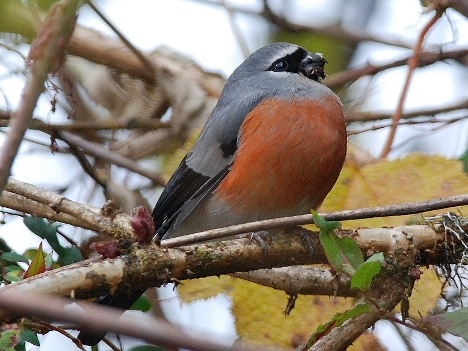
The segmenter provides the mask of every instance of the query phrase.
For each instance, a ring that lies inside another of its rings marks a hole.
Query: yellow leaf
[[[452,159],[447,159],[441,156],[417,154],[413,154],[405,158],[392,161],[380,160],[360,167],[356,162],[347,160],[339,179],[321,208],[321,212],[379,206],[424,201],[444,197],[468,193],[468,176],[464,173],[462,162]],[[342,222],[345,228],[363,227],[375,227],[405,225],[412,222],[411,216],[399,216]]]
[[[181,285],[178,286],[178,290],[181,300],[185,303],[189,303],[195,300],[202,299],[207,299],[211,297],[215,296],[221,293],[229,293],[229,291],[233,289],[232,285],[234,280],[228,276],[221,276],[219,277],[210,277],[198,279],[188,280],[183,281]]]
[[[37,251],[37,252],[30,265],[25,273],[24,278],[28,278],[45,272],[46,267],[45,264],[45,259],[46,255],[43,251],[42,246],[42,242],[41,242]]]
[[[296,347],[305,342],[317,327],[331,319],[336,312],[343,311],[352,307],[354,300],[341,298],[308,296],[299,295],[295,306],[290,315],[286,316],[284,314],[288,299],[288,295],[284,292],[239,279],[224,276],[219,279],[214,277],[188,281],[184,281],[184,285],[179,286],[179,292],[182,299],[187,302],[197,298],[208,298],[222,291],[233,298],[233,315],[235,316],[238,335],[242,340],[261,343],[263,345],[274,345],[290,347]]]

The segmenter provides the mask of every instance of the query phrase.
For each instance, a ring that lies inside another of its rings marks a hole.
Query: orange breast
[[[231,170],[215,192],[215,197],[227,203],[232,210],[241,213],[256,211],[263,213],[260,217],[278,216],[308,211],[319,206],[336,181],[345,158],[347,138],[342,107],[337,97],[330,95],[319,102],[313,101],[294,100],[286,102],[276,99],[266,99],[248,115],[242,126],[239,147]]]

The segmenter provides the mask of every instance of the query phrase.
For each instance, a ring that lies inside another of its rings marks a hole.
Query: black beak
[[[319,82],[326,77],[326,73],[324,71],[324,67],[327,62],[323,57],[322,53],[310,53],[300,62],[299,69],[302,74],[308,78]]]

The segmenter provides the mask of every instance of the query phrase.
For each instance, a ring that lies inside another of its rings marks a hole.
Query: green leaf
[[[54,269],[53,268],[54,264],[53,257],[53,253],[51,252],[45,256],[44,261],[45,265],[45,269],[46,271]]]
[[[14,264],[12,265],[7,266],[4,268],[5,272],[10,272],[20,270],[21,270],[23,269],[19,266]]]
[[[385,264],[386,263],[384,255],[382,252],[374,254],[365,261],[367,262],[379,262],[383,264]]]
[[[22,341],[28,342],[36,346],[40,346],[40,343],[38,338],[37,333],[32,330],[28,328],[23,327],[20,333],[20,337]]]
[[[362,264],[357,270],[352,278],[351,283],[351,288],[363,290],[368,290],[375,276],[381,271],[382,265],[381,261],[367,261]]]
[[[364,261],[362,253],[356,242],[349,237],[339,238],[334,234],[334,229],[340,227],[339,222],[328,222],[326,221],[313,210],[314,221],[320,230],[319,238],[324,249],[329,262],[336,271],[344,273],[352,277],[356,270]]]
[[[57,230],[60,225],[56,224],[50,224],[43,219],[44,218],[39,218],[31,216],[25,216],[23,220],[24,224],[35,234],[47,241],[55,252],[60,255],[63,249],[62,245],[59,242],[57,235]]]
[[[445,332],[461,337],[468,342],[468,306],[452,312],[448,312],[426,317],[422,319],[424,324],[428,324],[431,329],[435,327]]]
[[[26,351],[26,347],[24,346],[26,346],[24,341],[20,340],[14,348],[15,351]]]
[[[464,168],[464,172],[468,174],[468,150],[458,159],[461,161],[462,161]]]
[[[3,330],[0,334],[0,350],[5,351],[14,351],[15,347],[18,343],[18,334],[19,330],[16,328],[12,328],[14,329],[9,329]]]
[[[315,225],[322,231],[325,232],[329,233],[333,233],[335,228],[341,228],[341,223],[336,221],[326,221],[324,217],[320,215],[314,210],[313,209],[312,213]]]
[[[131,310],[139,310],[143,312],[146,312],[151,309],[152,305],[151,301],[147,298],[143,296],[141,296],[133,305],[131,308]]]
[[[18,281],[22,279],[24,274],[24,270],[17,266],[14,266],[17,268],[15,269],[14,270],[12,266],[6,268],[7,273],[4,275],[4,279],[10,282],[14,282]],[[1,351],[1,347],[0,349]]]
[[[63,266],[82,261],[83,257],[80,250],[76,247],[74,246],[70,246],[68,247],[64,247],[57,260],[57,263]]]
[[[4,239],[0,238],[0,252],[8,252],[13,251],[13,249],[9,247],[9,246]]]
[[[1,257],[2,259],[7,260],[13,262],[20,262],[29,263],[29,259],[26,257],[15,252],[6,252],[1,255]]]
[[[23,254],[23,256],[27,258],[30,261],[32,261],[37,254],[37,249],[35,248],[29,248],[31,249],[27,249]]]
[[[24,220],[25,225],[35,234],[44,239],[49,243],[52,248],[59,256],[57,262],[62,266],[81,261],[83,260],[80,250],[76,247],[72,246],[64,247],[60,244],[57,234],[57,230],[62,224],[55,223],[51,224],[42,218],[38,218],[31,216],[26,216]]]
[[[159,347],[151,345],[138,345],[140,346],[135,346],[127,350],[130,351],[164,351],[166,350]]]
[[[347,320],[358,316],[363,314],[372,312],[371,307],[367,304],[358,304],[351,309],[347,311],[340,313],[336,313],[330,321],[325,324],[319,326],[313,335],[311,336],[306,344],[298,348],[297,350],[302,350],[310,348],[314,344],[320,339],[329,333],[332,329],[340,326]]]
[[[46,254],[43,252],[42,247],[42,243],[40,243],[36,256],[35,256],[27,270],[24,276],[26,278],[28,278],[42,273],[45,272],[45,260]]]
[[[4,273],[3,277],[10,282],[16,282],[19,280],[23,279],[24,270],[20,269],[9,271],[5,274]],[[1,351],[1,347],[0,349]]]

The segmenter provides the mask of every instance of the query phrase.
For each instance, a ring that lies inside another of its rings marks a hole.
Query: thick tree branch
[[[81,224],[82,227],[104,234],[110,235],[114,237],[125,241],[132,240],[133,236],[133,231],[127,217],[127,221],[118,221],[122,218],[119,216],[113,221],[95,212],[89,207],[70,200],[65,197],[50,191],[45,190],[26,183],[15,180],[10,178],[5,188],[6,191],[28,199],[34,202],[28,202],[34,206],[36,202],[44,205],[37,209],[33,209],[31,213],[43,212],[53,219],[58,220],[59,215],[63,220],[67,220],[71,216]],[[51,216],[50,210],[56,213],[56,216]],[[3,195],[0,198],[0,203],[2,203]],[[14,205],[16,203],[12,201],[10,203]],[[46,205],[49,209],[44,208]]]
[[[145,248],[134,248],[132,253],[118,258],[101,261],[91,260],[81,262],[42,274],[6,287],[6,289],[33,290],[39,292],[60,294],[66,296],[72,295],[81,298],[103,295],[116,290],[147,288],[151,286],[160,286],[173,280],[189,279],[264,268],[279,267],[298,264],[326,262],[323,251],[319,248],[317,236],[310,238],[317,249],[313,257],[299,235],[278,235],[269,247],[267,258],[260,246],[248,239],[242,239],[204,244],[176,249],[163,249],[153,244]],[[285,253],[284,246],[288,247],[289,254]],[[53,285],[51,281],[59,281],[60,284]],[[66,279],[63,275],[71,277]]]
[[[91,229],[91,225],[88,223],[75,217],[65,213],[58,213],[47,204],[40,203],[24,196],[20,195],[4,190],[0,196],[0,206],[16,210],[16,211],[30,214],[37,217],[45,218],[49,220],[56,221],[87,229]],[[99,213],[99,208],[89,206],[85,206],[90,210],[96,213]]]
[[[230,240],[183,247],[179,249],[163,249],[153,244],[143,248],[134,247],[130,254],[114,259],[102,260],[88,260],[41,274],[3,288],[21,291],[35,291],[39,293],[50,293],[81,298],[85,298],[107,294],[111,292],[159,286],[174,280],[182,280],[269,268],[309,264],[328,263],[316,233],[297,228],[274,235],[272,242],[269,246],[267,256],[261,246],[247,239]],[[357,242],[366,257],[378,251],[391,256],[393,252],[415,251],[420,253],[421,264],[429,264],[448,260],[442,249],[446,236],[444,228],[437,225],[438,231],[429,226],[410,226],[393,228],[363,229],[340,231],[340,235],[349,236]],[[278,287],[290,293],[304,292],[306,288],[303,284],[295,287],[283,285]],[[303,235],[308,235],[313,246],[313,255],[311,255],[309,245],[303,241]],[[313,281],[308,288],[310,293],[321,293],[313,289]],[[453,263],[458,259],[452,256]]]
[[[347,297],[358,297],[358,292],[350,288],[350,278],[344,274],[332,272],[330,268],[306,265],[308,266],[295,266],[266,269],[261,269],[253,271],[232,273],[230,276],[253,282],[292,294],[313,295],[342,296]]]

